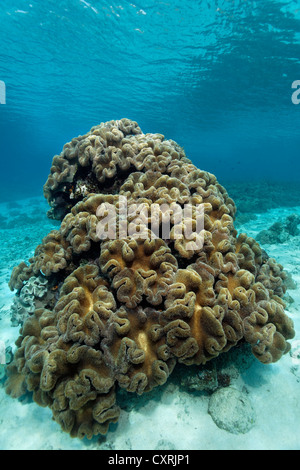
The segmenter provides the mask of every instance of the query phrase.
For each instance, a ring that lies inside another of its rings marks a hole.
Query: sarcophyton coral
[[[263,252],[256,241],[244,234],[238,236],[234,227],[235,205],[215,176],[194,166],[186,157],[183,148],[160,134],[143,134],[136,122],[126,119],[101,124],[65,145],[61,155],[55,156],[44,191],[51,207],[49,215],[62,220],[60,228],[49,233],[37,248],[28,265],[24,262],[14,268],[9,287],[20,292],[25,284],[33,275],[43,277],[50,295],[39,299],[39,306],[22,325],[13,362],[8,367],[7,391],[14,398],[31,391],[37,404],[51,408],[54,418],[70,436],[89,437],[106,432],[110,423],[117,421],[120,411],[116,393],[119,387],[131,392],[142,394],[166,382],[177,363],[192,365],[204,364],[242,341],[250,342],[254,355],[263,363],[275,362],[290,349],[287,340],[294,336],[293,324],[284,312],[283,296],[285,289],[283,268]],[[200,229],[198,225],[199,206],[202,210]],[[185,207],[190,209],[182,218],[182,212]]]

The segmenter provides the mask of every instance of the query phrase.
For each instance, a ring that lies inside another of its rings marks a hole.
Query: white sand
[[[4,389],[0,386],[0,449],[111,449],[118,450],[129,449],[194,450],[208,449],[300,449],[300,360],[296,356],[296,349],[300,353],[300,288],[288,291],[294,301],[287,311],[295,324],[296,336],[292,341],[294,358],[291,354],[285,355],[277,364],[264,365],[255,360],[251,367],[233,381],[232,386],[246,393],[252,404],[256,413],[256,421],[254,426],[248,433],[236,435],[218,428],[207,411],[208,407],[209,395],[204,393],[193,394],[182,390],[178,384],[171,382],[151,393],[149,399],[145,396],[132,399],[133,411],[122,411],[118,424],[111,427],[106,437],[87,440],[72,439],[60,429],[59,425],[51,419],[51,411],[40,407],[34,403],[13,399],[6,395]],[[7,284],[12,267],[30,256],[37,243],[55,226],[45,218],[32,228],[26,225],[1,232],[2,255],[0,269],[0,340],[5,341],[6,346],[13,344],[18,335],[18,328],[10,325],[9,310],[13,295],[8,289]],[[275,258],[291,273],[294,280],[300,285],[300,235],[283,244],[263,246],[269,255]],[[273,222],[294,212],[300,214],[300,207],[271,210],[239,228],[240,231],[254,237],[261,230],[269,227]],[[46,205],[37,198],[36,206],[32,211],[45,211]],[[15,209],[16,211],[33,206],[32,201],[21,201],[22,208]],[[5,205],[0,206],[2,215],[10,215]]]

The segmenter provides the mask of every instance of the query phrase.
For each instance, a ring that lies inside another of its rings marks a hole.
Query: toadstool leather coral
[[[13,361],[7,368],[6,390],[13,398],[31,392],[36,403],[51,408],[55,420],[73,437],[88,437],[106,433],[110,423],[117,422],[122,404],[118,402],[118,387],[133,393],[142,394],[165,383],[177,364],[194,365],[204,364],[243,341],[251,345],[254,356],[263,363],[275,362],[290,349],[288,341],[294,336],[293,324],[284,311],[283,295],[285,274],[281,265],[269,258],[256,241],[245,234],[238,235],[234,226],[235,204],[213,175],[194,166],[178,144],[160,134],[144,134],[136,122],[122,119],[100,124],[65,145],[61,154],[54,157],[44,191],[50,206],[49,216],[61,220],[60,228],[49,233],[35,250],[33,257],[14,268],[9,285],[19,296],[30,278],[38,276],[47,292],[38,301],[38,307],[30,311],[21,328]],[[202,224],[199,229],[197,208],[202,206]],[[191,209],[183,221],[182,210],[187,204]]]

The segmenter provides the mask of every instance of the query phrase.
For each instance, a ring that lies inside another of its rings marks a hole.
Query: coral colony
[[[15,398],[31,391],[37,404],[51,408],[55,421],[73,437],[88,437],[106,433],[110,423],[118,420],[120,409],[116,392],[118,388],[141,394],[165,383],[177,364],[202,365],[241,342],[250,343],[255,358],[264,363],[275,362],[291,348],[287,340],[294,337],[293,324],[284,311],[285,274],[281,265],[270,259],[255,240],[244,234],[238,236],[234,227],[235,205],[215,176],[194,166],[179,145],[160,134],[144,134],[136,122],[125,119],[100,124],[65,145],[61,154],[54,157],[44,192],[50,206],[48,216],[62,221],[59,229],[50,232],[36,249],[28,264],[23,262],[13,270],[9,285],[16,290],[17,320],[21,327],[13,362],[8,366],[6,392]],[[143,205],[143,210],[123,215],[119,197],[125,198],[128,204]],[[197,228],[197,211],[192,209],[185,218],[181,215],[185,205],[202,208],[203,227]],[[134,236],[119,236],[122,229],[134,221],[135,225]],[[155,204],[168,209],[155,212],[155,230],[151,226],[151,207]],[[148,230],[149,237],[139,236],[138,224],[143,214],[143,232]],[[169,230],[166,238],[163,233],[166,223]]]

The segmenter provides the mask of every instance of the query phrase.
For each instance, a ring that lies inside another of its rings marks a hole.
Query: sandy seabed
[[[278,363],[265,366],[255,359],[249,367],[232,379],[231,386],[245,393],[250,400],[256,416],[254,426],[245,434],[234,434],[218,427],[208,412],[210,393],[189,391],[171,378],[166,384],[141,397],[122,395],[125,403],[120,403],[122,410],[118,424],[110,426],[107,436],[81,440],[69,437],[52,418],[51,410],[40,407],[28,398],[16,400],[6,395],[2,380],[0,384],[0,450],[33,450],[144,450],[240,450],[276,449],[281,450],[300,450],[300,261],[300,235],[295,235],[285,242],[277,245],[262,245],[270,257],[274,257],[291,275],[298,288],[286,291],[289,297],[286,312],[294,321],[296,336],[291,342],[293,348]],[[31,198],[11,203],[0,203],[1,244],[0,279],[0,340],[15,349],[14,343],[18,336],[19,328],[11,326],[10,309],[14,294],[9,289],[7,284],[13,267],[32,256],[36,246],[49,231],[59,227],[57,223],[46,218],[47,203],[41,198]],[[277,220],[284,218],[291,214],[300,214],[300,207],[281,207],[252,215],[248,221],[237,226],[237,230],[255,238],[260,231],[269,227]]]

